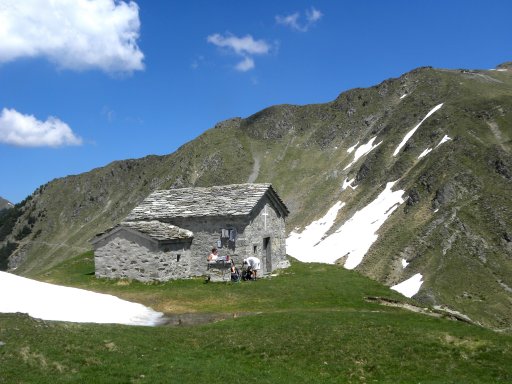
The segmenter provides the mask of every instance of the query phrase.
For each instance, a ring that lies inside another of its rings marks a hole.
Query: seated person
[[[215,262],[218,258],[218,250],[216,248],[212,248],[211,252],[208,256],[207,258],[208,262]]]
[[[232,281],[236,282],[240,280],[240,274],[238,268],[237,269],[233,261],[231,261],[231,266],[230,270],[231,276],[231,281]]]
[[[257,271],[260,270],[260,259],[256,257],[252,256],[243,260],[243,264],[249,268],[252,274],[252,279],[256,279],[257,275]]]

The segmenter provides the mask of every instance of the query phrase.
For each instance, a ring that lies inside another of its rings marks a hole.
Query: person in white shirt
[[[216,261],[218,257],[218,250],[216,248],[212,248],[211,253],[209,254],[207,258],[208,262]]]
[[[254,256],[252,256],[243,260],[243,264],[249,268],[250,268],[251,274],[253,279],[256,279],[257,275],[257,271],[260,270],[260,259]]]

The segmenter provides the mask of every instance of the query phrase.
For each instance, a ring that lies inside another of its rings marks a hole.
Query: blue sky
[[[270,105],[319,103],[330,101],[346,89],[371,86],[420,66],[487,69],[512,59],[511,2],[507,0],[469,1],[432,0],[428,1],[397,0],[337,1],[171,1],[143,0],[132,2],[105,0],[54,0],[26,0],[19,2],[0,0],[0,163],[2,167],[0,195],[15,203],[32,193],[35,188],[55,178],[87,171],[116,160],[171,153],[220,121],[235,116],[246,117]]]

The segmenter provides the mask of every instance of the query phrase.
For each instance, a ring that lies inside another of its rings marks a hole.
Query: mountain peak
[[[496,67],[496,69],[507,70],[512,70],[512,61],[508,61],[500,64]]]

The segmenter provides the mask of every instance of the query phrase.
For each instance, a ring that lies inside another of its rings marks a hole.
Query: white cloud
[[[0,63],[13,61],[17,59],[43,57],[55,63],[61,68],[79,70],[98,68],[107,72],[129,72],[144,69],[143,60],[144,56],[137,45],[140,25],[138,5],[134,1],[127,2],[116,0],[30,0],[16,1],[0,0]]]
[[[238,71],[246,72],[254,68],[255,67],[254,60],[250,57],[245,57],[244,60],[240,61],[235,67]]]
[[[277,23],[291,28],[292,29],[302,32],[306,32],[323,17],[323,14],[318,10],[313,7],[310,9],[305,11],[304,13],[306,21],[303,23],[300,21],[301,17],[300,13],[296,12],[286,16],[274,16]]]
[[[318,10],[313,7],[309,10],[306,10],[306,17],[309,23],[314,23],[318,21],[322,18],[323,14]]]
[[[297,12],[287,16],[279,16],[279,15],[275,17],[277,23],[280,24],[291,27],[292,29],[301,30],[302,30],[302,26],[299,25],[298,20],[300,16],[298,12]]]
[[[226,36],[216,33],[207,37],[207,41],[221,48],[225,48],[244,59],[235,66],[235,69],[244,72],[253,69],[255,66],[253,55],[264,55],[269,53],[272,46],[263,40],[255,40],[250,34],[243,37],[238,37],[231,34],[226,34]]]
[[[45,147],[43,146],[56,147],[70,145],[82,145],[82,139],[76,136],[68,125],[57,118],[51,116],[44,122],[36,119],[34,116],[22,114],[13,109],[4,108],[0,115],[0,143],[24,147]]]

